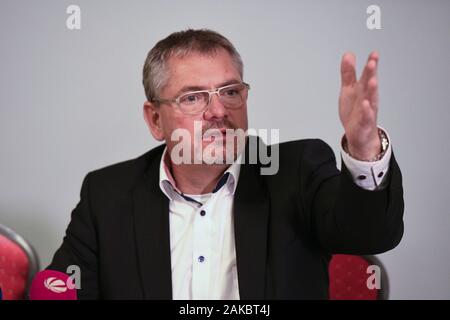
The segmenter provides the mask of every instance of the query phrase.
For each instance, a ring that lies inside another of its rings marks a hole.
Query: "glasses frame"
[[[213,95],[216,94],[220,100],[219,92],[224,89],[226,89],[238,85],[243,85],[247,87],[247,93],[250,88],[250,84],[243,82],[239,82],[231,84],[225,86],[209,90],[204,90],[190,91],[180,94],[177,98],[173,99],[159,98],[152,98],[150,102],[155,102],[171,104],[175,103],[180,111],[184,114],[191,115],[200,114],[206,110],[210,104]],[[193,112],[192,113],[183,111],[180,105],[180,100],[183,96],[191,94],[196,94],[198,93],[208,93],[209,96],[208,101],[204,108],[199,111]],[[230,107],[224,106],[228,108]]]

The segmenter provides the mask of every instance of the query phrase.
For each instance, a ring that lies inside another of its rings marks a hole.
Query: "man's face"
[[[220,129],[241,129],[245,131],[248,129],[247,106],[245,99],[240,108],[234,109],[226,108],[220,101],[218,95],[213,95],[210,104],[202,113],[194,115],[186,115],[177,107],[176,103],[169,104],[163,103],[158,106],[147,102],[144,109],[147,122],[155,139],[160,140],[165,140],[169,153],[179,141],[172,141],[171,137],[174,130],[182,128],[187,130],[192,138],[190,142],[192,153],[194,149],[194,122],[201,123],[202,133],[211,128]],[[229,84],[238,83],[242,81],[238,70],[228,52],[219,49],[214,55],[205,55],[198,53],[192,53],[182,58],[172,57],[168,60],[169,79],[166,85],[162,89],[158,97],[166,99],[174,99],[185,93],[190,91],[215,89]],[[201,146],[202,150],[212,141],[211,137],[202,140]],[[154,117],[152,121],[156,125],[151,125],[150,117]],[[229,140],[224,140],[225,144],[229,144]],[[224,153],[226,148],[222,148]]]

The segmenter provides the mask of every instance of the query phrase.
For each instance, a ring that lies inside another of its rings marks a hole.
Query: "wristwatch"
[[[382,129],[378,128],[378,133],[380,138],[381,144],[381,152],[372,158],[362,161],[369,162],[373,162],[381,160],[385,154],[387,150],[389,145],[389,141],[386,134],[385,133]],[[349,151],[347,145],[347,140],[344,134],[342,146],[343,145],[344,150],[349,154],[349,155],[353,157]]]
[[[373,158],[368,161],[371,162],[378,161],[382,159],[387,150],[389,145],[389,141],[385,133],[382,129],[378,128],[378,132],[381,142],[381,149],[382,149],[381,153],[380,153]]]

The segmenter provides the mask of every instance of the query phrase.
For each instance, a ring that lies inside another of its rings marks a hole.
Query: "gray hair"
[[[201,29],[197,30],[189,29],[187,30],[173,33],[164,39],[160,40],[149,52],[145,61],[143,69],[143,84],[147,100],[150,101],[154,98],[158,97],[160,90],[167,84],[169,76],[169,71],[167,67],[167,61],[171,56],[175,56],[181,58],[191,53],[196,52],[203,54],[214,54],[220,49],[225,49],[231,56],[240,74],[243,79],[243,63],[239,54],[231,42],[226,38],[217,32],[207,29]]]

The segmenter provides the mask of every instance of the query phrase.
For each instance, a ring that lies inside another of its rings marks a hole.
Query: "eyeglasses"
[[[229,85],[211,90],[194,91],[185,93],[174,99],[152,98],[150,102],[169,103],[175,103],[184,114],[191,115],[202,113],[207,108],[211,101],[212,95],[217,94],[221,103],[226,107],[232,109],[237,109],[241,107],[247,99],[248,95],[248,90],[250,89],[250,85],[244,82]]]

